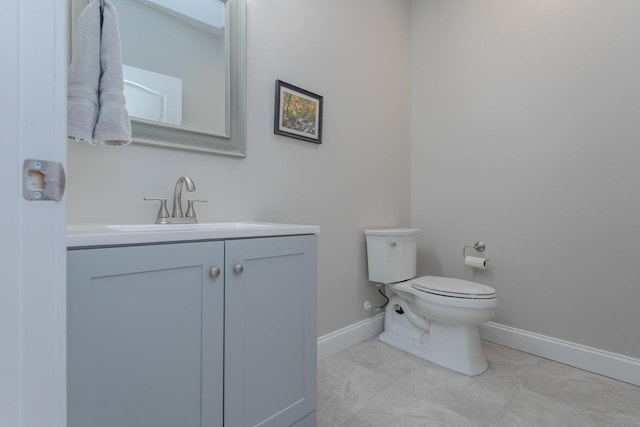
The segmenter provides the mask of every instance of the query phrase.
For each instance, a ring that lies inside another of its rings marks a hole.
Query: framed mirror
[[[110,0],[118,10],[122,47],[123,69],[127,107],[132,122],[133,142],[193,151],[242,157],[246,156],[245,143],[246,82],[245,59],[245,0]],[[79,15],[90,0],[72,0],[72,35]]]

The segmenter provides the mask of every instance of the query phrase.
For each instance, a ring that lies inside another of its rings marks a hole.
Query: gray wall
[[[318,294],[319,302],[318,334],[322,335],[371,316],[361,308],[365,299],[379,300],[374,287],[367,282],[365,246],[362,231],[366,227],[407,225],[410,218],[410,11],[409,2],[390,2],[383,0],[352,0],[348,2],[320,0],[284,0],[274,1],[247,0],[248,18],[248,116],[247,159],[239,159],[134,145],[118,149],[70,144],[68,164],[68,223],[151,223],[155,218],[157,206],[141,201],[144,196],[170,197],[177,177],[186,173],[196,181],[198,196],[210,200],[197,208],[201,221],[256,220],[320,225]],[[324,96],[323,144],[319,145],[273,135],[274,86],[277,78]]]
[[[640,280],[638,271],[640,226],[640,39],[640,2],[633,0],[600,1],[540,0],[532,1],[486,0],[481,2],[461,0],[421,1],[412,2],[412,224],[422,229],[419,244],[419,273],[474,279],[496,288],[500,299],[495,322],[635,357],[640,357]],[[462,246],[484,239],[491,262],[488,271],[474,273],[462,264]]]

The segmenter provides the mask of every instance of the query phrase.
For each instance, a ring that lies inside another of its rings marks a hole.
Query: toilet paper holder
[[[466,250],[467,248],[471,248],[481,253],[485,251],[486,247],[485,243],[478,241],[480,242],[476,242],[471,246],[464,246],[463,249],[463,258],[466,257]]]

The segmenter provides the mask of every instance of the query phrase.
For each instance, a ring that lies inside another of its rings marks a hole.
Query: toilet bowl
[[[416,237],[419,229],[386,229],[381,230],[366,230],[370,280],[385,285],[389,301],[385,309],[385,320],[384,331],[380,336],[381,341],[432,362],[467,375],[479,375],[489,367],[482,349],[479,334],[479,325],[493,318],[498,303],[494,288],[474,282],[452,278],[433,276],[415,277]]]
[[[390,300],[385,310],[385,330],[380,336],[380,340],[429,361],[471,376],[481,374],[489,367],[481,346],[479,334],[479,325],[493,318],[498,303],[494,292],[491,297],[478,298],[472,295],[448,296],[440,295],[419,289],[415,286],[417,281],[421,283],[446,279],[453,281],[458,280],[431,276],[425,276],[412,280],[386,285]],[[460,281],[467,285],[475,282]]]

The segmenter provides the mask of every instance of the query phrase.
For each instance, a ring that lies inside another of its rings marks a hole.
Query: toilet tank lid
[[[365,229],[364,231],[365,235],[378,236],[392,236],[413,235],[417,235],[421,229],[409,228],[393,228],[391,229]]]

